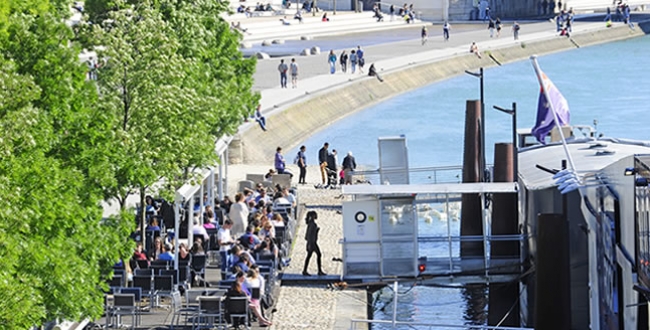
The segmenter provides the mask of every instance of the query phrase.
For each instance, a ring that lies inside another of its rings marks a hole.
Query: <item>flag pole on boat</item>
[[[553,116],[554,122],[558,129],[561,140],[571,171],[574,172],[576,171],[575,165],[572,157],[569,151],[563,131],[561,128],[561,122],[559,118],[554,105],[552,99],[549,94],[549,87],[555,88],[552,83],[544,74],[541,70],[537,61],[537,55],[533,55],[529,57],[531,61],[536,74],[543,93],[548,103],[548,105]],[[560,93],[560,97],[562,97]]]

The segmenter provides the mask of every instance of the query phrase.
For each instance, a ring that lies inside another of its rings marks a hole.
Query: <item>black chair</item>
[[[173,284],[175,285],[178,284],[178,275],[177,271],[173,269],[168,269],[170,270],[160,270],[157,275],[164,276],[171,276],[173,280]]]
[[[140,305],[142,298],[142,289],[138,287],[122,287],[124,288],[120,288],[120,294],[133,294],[134,296],[136,307],[136,315],[138,319],[135,324],[141,324],[141,315],[140,311],[141,311]]]
[[[149,267],[149,261],[147,260],[144,259],[140,260],[136,260],[136,262],[138,269],[148,269]]]
[[[155,269],[154,273],[156,273],[160,270],[165,270],[170,269],[173,265],[173,261],[163,260],[157,260],[151,261],[150,268]]]
[[[199,312],[196,319],[197,322],[206,322],[211,329],[214,325],[215,321],[217,326],[222,325],[223,321],[222,309],[221,306],[222,296],[199,296]]]
[[[174,289],[173,276],[168,276],[158,275],[154,277],[154,289],[155,307],[160,307],[159,301],[161,297],[170,297],[175,290]]]
[[[141,289],[142,295],[144,297],[150,298],[149,299],[152,304],[153,302],[152,277],[150,276],[134,276],[133,279],[133,287],[136,287]]]
[[[114,275],[110,281],[109,284],[110,287],[122,287],[124,282],[123,277],[120,275]]]
[[[191,261],[191,269],[195,276],[196,275],[201,280],[203,281],[205,287],[206,285],[207,287],[207,283],[204,278],[205,272],[206,260],[206,256],[204,255],[193,255]]]
[[[135,328],[138,324],[137,308],[135,301],[135,294],[113,294],[113,306],[109,309],[109,313],[106,318],[111,320],[115,317],[115,325],[119,325],[122,316],[130,315],[132,318],[132,328]]]
[[[261,299],[261,291],[259,287],[255,288],[252,288],[251,293],[251,298],[254,299]]]
[[[135,269],[134,272],[134,276],[147,276],[152,277],[154,274],[154,269],[149,269],[149,268],[147,269]]]
[[[244,325],[246,329],[250,329],[249,322],[249,306],[248,297],[243,296],[241,297],[227,297],[225,304],[225,309],[227,310],[229,317],[229,322],[236,328],[240,325]]]

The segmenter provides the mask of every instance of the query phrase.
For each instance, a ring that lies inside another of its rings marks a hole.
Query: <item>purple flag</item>
[[[569,125],[570,116],[569,107],[567,102],[558,89],[544,73],[541,73],[541,78],[543,85],[540,90],[540,94],[538,104],[538,109],[536,123],[532,130],[532,134],[540,143],[545,144],[545,138],[552,129],[556,125],[552,111],[556,113],[561,126]],[[549,99],[548,101],[544,92],[544,87],[548,92]]]

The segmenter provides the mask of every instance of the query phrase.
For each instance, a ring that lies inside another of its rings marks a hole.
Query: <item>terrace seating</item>
[[[137,308],[134,294],[113,294],[113,304],[107,307],[107,324],[111,324],[114,326],[119,327],[121,321],[121,317],[124,316],[130,315],[132,319],[132,327],[130,328],[135,328],[138,324]]]

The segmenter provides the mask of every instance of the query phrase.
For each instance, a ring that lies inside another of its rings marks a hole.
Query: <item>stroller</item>
[[[328,167],[325,167],[325,168],[327,175],[327,185],[325,185],[319,184],[315,186],[315,188],[320,189],[335,189],[337,188],[338,180],[338,175],[336,171]]]

